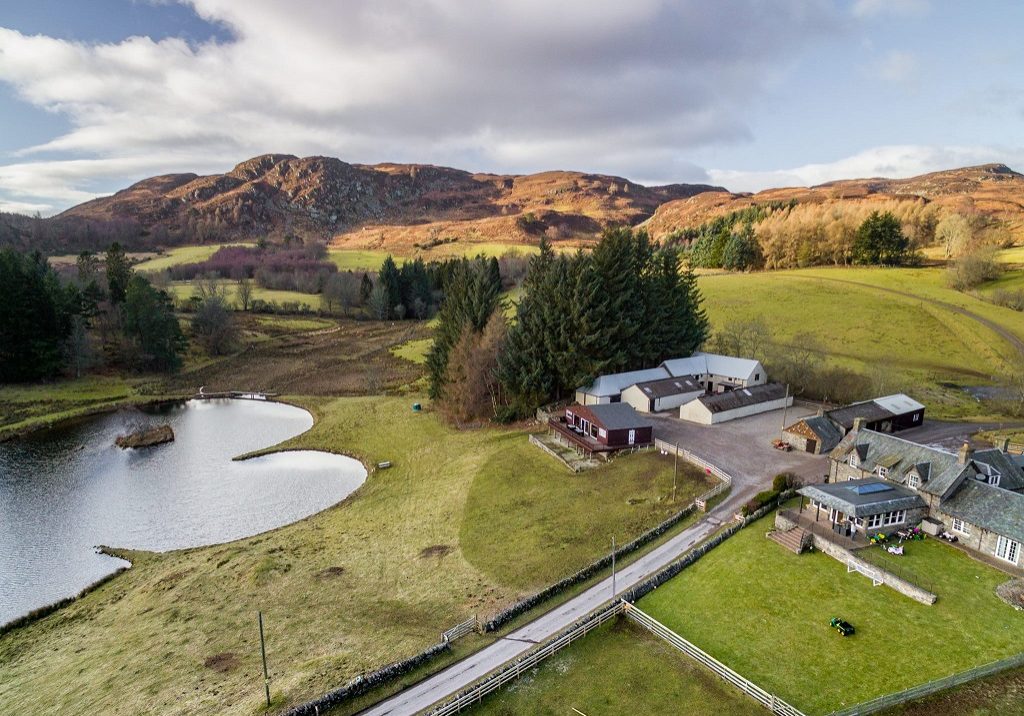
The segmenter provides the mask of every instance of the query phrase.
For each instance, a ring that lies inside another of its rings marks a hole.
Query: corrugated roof
[[[646,395],[653,398],[659,398],[693,392],[702,390],[702,387],[689,376],[682,376],[650,381],[641,382],[634,384]]]
[[[924,405],[914,400],[905,394],[900,393],[873,399],[875,403],[890,411],[896,415],[902,415],[924,409]]]
[[[576,390],[598,397],[604,397],[617,395],[630,386],[637,383],[668,378],[673,376],[666,369],[659,367],[649,369],[620,373],[603,375],[597,378],[592,385],[580,387]]]
[[[911,490],[884,480],[869,478],[836,483],[809,485],[799,489],[798,492],[826,506],[840,510],[845,514],[860,517],[900,510],[927,507],[923,499]]]
[[[772,383],[745,388],[739,388],[719,394],[702,396],[697,399],[714,414],[738,408],[784,398],[787,391],[786,386],[776,383]]]
[[[972,479],[966,481],[960,489],[940,506],[941,511],[977,526],[1020,542],[1024,542],[1024,495],[998,487],[985,484]]]
[[[696,352],[692,357],[672,359],[663,362],[662,365],[674,376],[712,374],[743,380],[751,380],[755,372],[764,373],[763,366],[756,360],[710,353]]]
[[[866,422],[873,422],[911,413],[926,407],[904,394],[900,393],[851,404],[831,411],[826,414],[832,421],[848,430],[852,428],[856,418],[864,418]]]

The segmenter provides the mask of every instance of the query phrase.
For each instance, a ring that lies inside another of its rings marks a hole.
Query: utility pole
[[[675,445],[675,452],[674,471],[673,480],[672,501],[674,505],[676,498],[678,468],[679,448],[678,441]]]
[[[260,610],[258,614],[260,641],[264,678],[265,693],[267,708],[271,706],[270,693],[270,682],[267,665],[262,612]]]
[[[613,534],[612,539],[612,551],[611,555],[612,559],[612,598],[614,599],[616,592],[616,552],[615,539]]]
[[[786,388],[786,392],[784,401],[784,405],[782,423],[780,430],[780,441],[783,439],[785,427],[786,427],[786,417],[788,413],[789,393],[789,386],[787,383]]]

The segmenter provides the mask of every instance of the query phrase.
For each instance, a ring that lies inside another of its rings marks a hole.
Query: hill
[[[293,233],[360,247],[374,247],[441,240],[454,230],[459,236],[514,243],[527,241],[546,231],[560,238],[590,237],[609,224],[634,224],[649,217],[661,203],[721,188],[702,185],[642,186],[621,177],[560,171],[528,175],[476,174],[452,168],[415,164],[358,165],[331,158],[268,154],[245,161],[227,173],[218,175],[173,174],[146,179],[112,195],[73,207],[50,221],[61,224],[133,221],[164,245]]]
[[[664,202],[644,224],[655,238],[660,238],[674,231],[696,226],[710,219],[754,205],[794,201],[804,205],[834,206],[843,210],[888,205],[901,202],[923,203],[933,207],[939,212],[954,212],[1000,222],[1012,239],[1024,239],[1024,176],[1001,164],[987,164],[978,166],[941,171],[904,179],[869,178],[836,181],[810,187],[773,188],[753,194],[747,193],[715,192]]]

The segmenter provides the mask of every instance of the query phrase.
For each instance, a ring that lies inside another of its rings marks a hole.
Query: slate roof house
[[[956,454],[911,442],[889,434],[867,429],[860,420],[830,453],[830,485],[801,487],[800,493],[814,501],[812,507],[832,510],[830,522],[846,524],[855,531],[891,531],[924,518],[957,536],[960,543],[968,548],[1014,566],[1021,566],[1021,548],[1024,538],[1024,469],[1003,449],[972,450],[966,445]],[[882,490],[872,493],[880,504],[895,495],[913,494],[923,505],[879,511],[881,504],[873,506],[841,504],[835,500],[836,490],[860,484],[867,480],[893,487],[891,491]],[[882,514],[881,518],[864,520],[870,514]]]
[[[586,405],[621,402],[625,390],[635,385],[683,377],[690,378],[705,394],[720,393],[737,388],[765,384],[768,375],[759,361],[722,355],[697,352],[693,356],[667,360],[656,368],[600,376],[590,385],[577,388],[575,396],[577,404]],[[684,396],[692,391],[688,385],[682,385],[674,392],[670,391],[660,396],[661,400],[674,396]],[[675,397],[681,406],[682,397]],[[665,387],[672,386],[670,381]]]
[[[630,405],[639,412],[657,412],[677,408],[704,394],[706,389],[691,376],[680,376],[635,383],[621,392],[621,401]]]

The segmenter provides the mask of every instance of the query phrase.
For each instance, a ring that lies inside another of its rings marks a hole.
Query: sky
[[[417,162],[504,174],[568,169],[621,175],[642,183],[702,182],[741,192],[867,176],[901,177],[965,165],[1000,162],[1024,172],[1024,2],[1009,0],[429,0],[2,0],[0,15],[0,210],[48,215],[150,176],[175,172],[218,173],[258,154],[329,155],[354,163]]]

